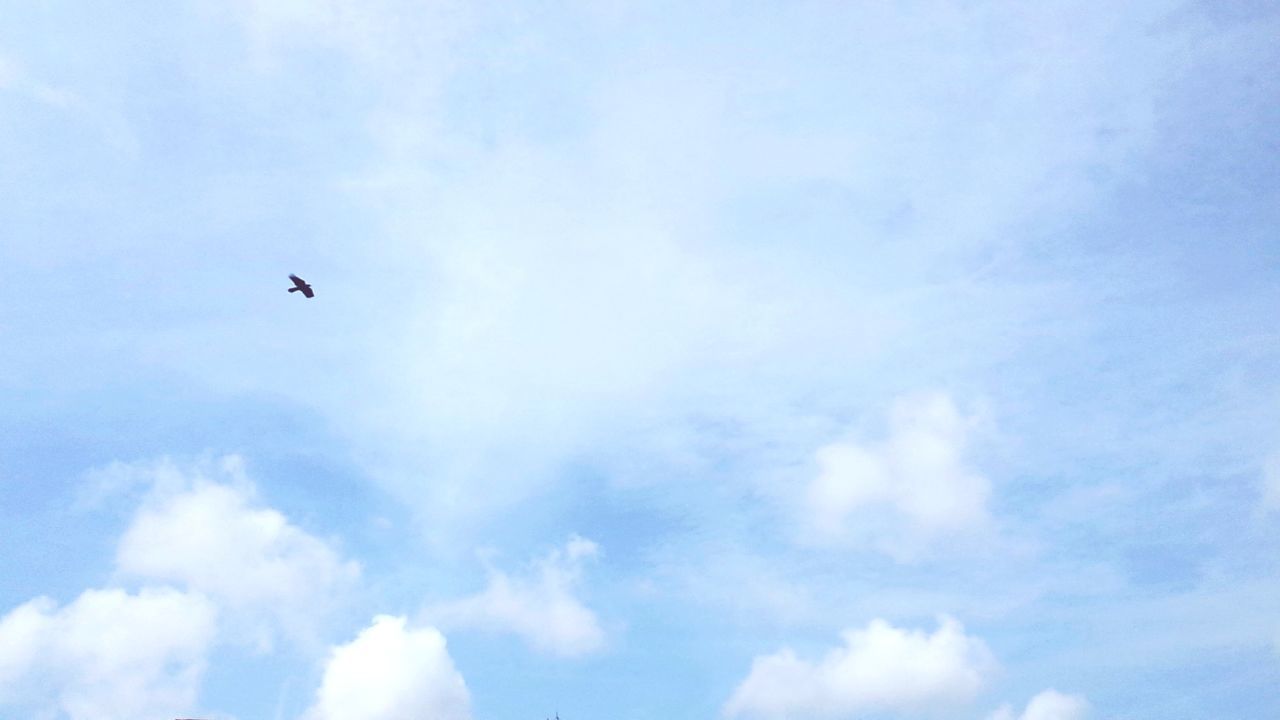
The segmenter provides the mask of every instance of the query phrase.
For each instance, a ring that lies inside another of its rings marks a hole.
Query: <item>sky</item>
[[[0,0],[0,717],[50,719],[371,720],[645,719],[802,720],[1079,720],[1280,717],[1280,74],[1280,7],[1265,0],[758,2],[749,1],[151,0],[127,4]],[[292,272],[314,285],[314,300],[285,292]]]

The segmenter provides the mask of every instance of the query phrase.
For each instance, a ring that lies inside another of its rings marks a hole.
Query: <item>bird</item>
[[[295,274],[290,274],[289,277],[295,285],[287,290],[291,293],[301,291],[306,298],[310,298],[314,297],[314,293],[310,284],[309,284]]]

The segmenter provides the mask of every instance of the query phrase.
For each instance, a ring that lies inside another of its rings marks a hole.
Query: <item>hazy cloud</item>
[[[121,582],[174,584],[216,605],[224,634],[308,624],[321,601],[340,595],[353,567],[321,528],[364,527],[338,492],[374,499],[392,527],[354,530],[375,577],[362,600],[399,606],[430,596],[456,626],[510,634],[545,653],[583,656],[607,643],[597,612],[626,612],[634,579],[648,584],[655,606],[629,618],[628,652],[664,664],[671,687],[631,683],[586,701],[656,714],[673,697],[697,697],[744,639],[829,627],[830,618],[923,617],[942,609],[977,618],[993,645],[1051,616],[1021,667],[1058,678],[1065,666],[1143,675],[1157,656],[1200,715],[1212,715],[1222,690],[1192,669],[1212,647],[1232,673],[1274,629],[1276,522],[1239,527],[1243,503],[1280,509],[1274,471],[1255,472],[1277,415],[1274,159],[1278,16],[1265,2],[912,0],[896,3],[555,3],[471,3],[449,0],[200,0],[127,9],[85,4],[8,3],[0,38],[1,212],[0,431],[6,533],[0,585],[14,605],[41,592],[83,588],[104,518],[69,528],[56,518],[66,471],[141,448],[234,448],[323,467],[324,498],[294,495],[306,518],[266,507],[276,479],[261,476],[261,498],[229,471],[174,468],[175,487],[151,477],[118,552]],[[550,528],[579,528],[618,552],[609,585],[583,584],[588,558],[505,563],[458,590],[472,567],[460,547],[539,547]],[[256,718],[275,678],[237,644],[216,676],[229,709]],[[472,686],[498,687],[512,640],[467,648]],[[989,397],[1009,442],[993,461],[969,400]],[[137,126],[135,152],[105,148],[93,121]],[[317,282],[317,302],[294,304],[277,283],[295,269]],[[1266,716],[1277,700],[1246,666],[1238,693]],[[997,526],[1019,549],[967,555],[949,549],[989,538]],[[1128,559],[1167,546],[1138,588],[1125,575]],[[824,676],[821,652],[795,647],[803,677]],[[507,687],[487,714],[510,715],[527,689]],[[582,682],[595,685],[612,663],[582,663]],[[795,692],[842,698],[817,680]],[[1244,466],[1254,470],[1247,495],[1232,480]],[[1079,688],[1101,706],[1111,698],[1102,687]],[[1071,493],[1114,485],[1119,496]],[[900,398],[917,387],[951,394]]]

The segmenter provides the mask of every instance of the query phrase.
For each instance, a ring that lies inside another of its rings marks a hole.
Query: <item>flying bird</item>
[[[287,290],[291,293],[301,291],[306,298],[310,298],[314,297],[314,293],[310,284],[309,284],[294,274],[290,274],[289,277],[295,285]]]

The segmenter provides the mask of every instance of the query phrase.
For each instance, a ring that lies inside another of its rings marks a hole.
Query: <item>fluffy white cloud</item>
[[[359,576],[358,564],[344,560],[328,544],[291,524],[279,511],[257,504],[253,486],[246,478],[239,458],[229,457],[222,459],[213,478],[207,474],[208,468],[177,469],[164,462],[153,471],[153,490],[136,514],[117,547],[117,566],[127,576],[178,583],[209,596],[230,609],[276,620],[295,632],[301,630],[308,619],[328,606],[333,595]],[[266,641],[262,628],[256,629],[260,641]]]
[[[964,456],[973,420],[962,416],[950,398],[942,393],[899,398],[890,410],[888,438],[879,444],[866,445],[853,442],[832,443],[817,451],[818,475],[808,488],[807,503],[814,530],[823,538],[852,538],[873,543],[894,554],[909,553],[933,537],[981,527],[986,521],[990,481],[967,464]]]
[[[1002,707],[990,716],[988,720],[1083,720],[1088,715],[1090,707],[1084,696],[1064,694],[1052,689],[1048,689],[1033,697],[1021,715],[1016,715],[1013,709],[1007,705]]]
[[[184,468],[167,461],[147,464],[116,464],[92,474],[80,500],[92,504],[142,489],[143,500],[117,547],[116,572],[123,577],[183,585],[185,592],[169,587],[145,587],[134,595],[122,589],[89,590],[63,609],[47,598],[37,598],[11,611],[0,622],[0,704],[95,720],[155,715],[190,715],[207,654],[222,629],[250,633],[262,645],[269,644],[277,627],[300,637],[332,602],[331,596],[360,574],[357,565],[342,560],[331,546],[292,525],[279,511],[259,505],[239,457],[230,456]]]
[[[1262,481],[1262,506],[1265,511],[1271,512],[1280,511],[1280,451],[1269,456],[1263,466]]]
[[[581,656],[600,649],[604,643],[604,633],[595,614],[573,594],[580,580],[583,560],[597,556],[599,550],[595,543],[574,535],[566,545],[533,562],[528,573],[517,577],[491,568],[486,589],[477,595],[428,608],[426,616],[445,626],[476,629],[517,634],[536,650],[566,657]]]
[[[470,717],[469,696],[465,683],[448,654],[444,636],[434,628],[407,629],[405,617],[379,616],[350,643],[334,648],[325,669],[315,703],[306,716],[308,720],[408,720],[422,718],[437,720],[466,720]]]
[[[724,708],[724,715],[769,718],[816,717],[843,718],[864,712],[912,710],[971,700],[981,687],[995,663],[984,642],[967,634],[957,621],[943,617],[936,632],[899,629],[882,620],[874,620],[864,629],[843,632],[844,645],[831,650],[817,664],[797,657],[791,649],[756,658],[746,679],[738,686]]]
[[[194,707],[208,649],[214,638],[217,612],[213,604],[201,595],[168,589],[145,589],[135,595],[114,589],[87,591],[63,609],[47,598],[37,598],[15,609],[0,619],[0,704],[26,708],[32,716],[58,712],[73,720],[129,720],[140,717],[175,717],[188,715]]]

